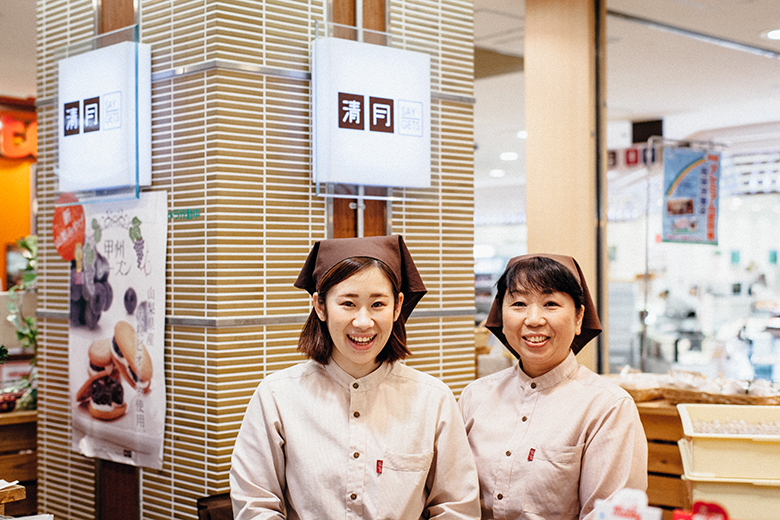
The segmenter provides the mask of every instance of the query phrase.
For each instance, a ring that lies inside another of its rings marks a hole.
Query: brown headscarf
[[[581,333],[574,338],[571,348],[576,355],[589,341],[601,333],[602,328],[585,279],[580,267],[574,258],[568,256],[549,254],[529,254],[512,258],[508,263],[505,271],[519,261],[535,257],[544,257],[557,261],[568,269],[579,283],[583,291],[583,298],[584,312]],[[485,325],[515,356],[520,357],[509,344],[503,333],[502,307],[496,296],[493,302]]]
[[[294,285],[312,294],[318,290],[319,281],[330,269],[343,260],[352,257],[367,257],[377,259],[386,264],[396,277],[396,281],[404,297],[401,312],[405,322],[419,301],[427,291],[401,235],[386,236],[334,239],[320,241],[315,243]]]

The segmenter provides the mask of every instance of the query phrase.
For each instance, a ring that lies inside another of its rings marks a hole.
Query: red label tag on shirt
[[[381,460],[377,460],[376,465],[376,470],[378,474],[382,474],[383,465],[383,461]]]
[[[536,449],[532,448],[529,451],[529,452],[527,460],[529,461],[533,461],[535,450]]]

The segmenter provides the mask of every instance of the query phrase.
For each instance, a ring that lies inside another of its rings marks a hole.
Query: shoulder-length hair
[[[390,268],[380,260],[369,257],[350,257],[338,263],[327,272],[317,284],[317,296],[318,300],[325,310],[327,319],[327,308],[325,304],[328,292],[339,283],[360,272],[373,267],[379,268],[390,282],[392,287],[395,306],[399,305],[399,297],[400,289]],[[327,321],[321,321],[313,308],[298,339],[298,350],[302,352],[309,358],[323,364],[328,364],[333,348],[333,343],[327,325]],[[405,324],[403,315],[399,313],[398,319],[394,322],[390,338],[380,353],[375,357],[378,364],[386,361],[393,362],[406,357],[411,354],[406,345],[406,335]]]

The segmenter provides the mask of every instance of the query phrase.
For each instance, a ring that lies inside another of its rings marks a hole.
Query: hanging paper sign
[[[663,241],[717,244],[718,195],[720,172],[720,154],[706,151],[687,148],[665,148],[664,153],[664,174],[663,221]]]
[[[137,466],[161,469],[166,407],[166,391],[163,367],[164,350],[165,278],[167,226],[167,194],[163,192],[143,193],[139,200],[71,206],[82,208],[86,225],[84,240],[77,245],[70,271],[69,373],[73,420],[73,449],[85,455]]]

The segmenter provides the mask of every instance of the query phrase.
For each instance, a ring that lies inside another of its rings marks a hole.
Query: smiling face
[[[537,377],[546,373],[560,364],[567,356],[574,337],[581,332],[584,307],[576,308],[573,298],[568,294],[556,291],[546,292],[518,289],[505,294],[502,306],[503,332],[508,342],[521,358],[523,371],[530,377]]]
[[[314,309],[319,319],[326,322],[333,346],[331,358],[344,370],[355,378],[365,377],[379,366],[376,359],[387,343],[392,333],[394,323],[399,317],[404,295],[400,293],[396,302],[391,282],[379,268],[371,266],[358,272],[334,286],[327,293],[324,304],[319,301],[318,293],[313,294]]]

